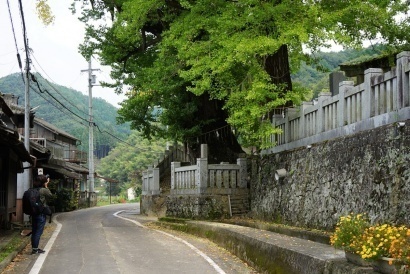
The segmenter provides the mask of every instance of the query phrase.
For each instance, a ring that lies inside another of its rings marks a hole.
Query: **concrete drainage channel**
[[[160,219],[158,225],[168,228],[185,232],[208,239],[229,251],[236,256],[246,262],[261,273],[284,274],[310,274],[314,273],[333,274],[352,274],[375,273],[371,267],[359,267],[346,261],[343,251],[337,250],[329,245],[308,240],[254,228],[223,223],[196,221],[184,221],[180,219],[168,219],[164,220]]]

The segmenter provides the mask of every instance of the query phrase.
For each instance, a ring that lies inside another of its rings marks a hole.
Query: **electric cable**
[[[50,100],[45,96],[43,91],[37,90],[32,86],[30,85],[31,90],[33,90],[35,92],[47,102],[52,106],[56,108],[56,109],[60,111],[64,114],[65,114],[63,109],[61,108],[52,101]],[[82,122],[75,119],[74,120],[74,121],[86,127],[88,127],[88,125],[82,123]],[[38,89],[38,87],[36,88]]]
[[[134,146],[117,137],[113,135],[107,131],[103,130],[105,131],[101,131],[97,124],[94,123],[94,126],[98,128],[96,129],[98,129],[100,133],[105,133],[116,139],[121,142],[126,144],[130,146]]]
[[[72,114],[84,121],[86,121],[88,123],[89,121],[83,118],[68,108],[56,98],[55,97],[54,95],[50,93],[50,92],[46,89],[43,90],[49,95],[59,104],[68,111]],[[37,81],[34,75],[32,74],[31,73],[32,79],[34,76],[35,81]]]
[[[7,0],[7,3],[9,14],[12,30],[14,41],[16,49],[18,62],[20,70],[22,70],[22,65],[20,56],[17,43],[15,31],[10,7],[9,0]]]
[[[36,90],[31,86],[30,87],[44,99],[51,104],[56,108],[62,112],[64,111],[55,105],[43,95],[46,93],[49,95],[58,103],[65,109],[76,116],[76,117],[81,119],[83,121],[90,123],[88,120],[84,119],[77,115],[66,107],[46,90],[47,89],[42,90],[40,86],[39,87],[38,82],[33,74],[31,74],[34,82],[38,85],[37,86],[38,91]],[[124,143],[130,146],[133,146],[116,136],[112,134],[105,130],[103,132],[94,121],[93,126],[97,127],[97,128],[101,134],[105,133],[119,141]],[[75,121],[86,127],[88,127],[88,125],[86,125],[79,121]]]
[[[37,69],[36,69],[38,74],[54,91],[58,94],[68,103],[79,111],[83,114],[88,115],[87,113],[82,110],[78,108],[79,107],[70,101],[63,95],[61,93],[57,88],[39,73]],[[34,59],[44,73],[51,79],[50,77],[41,66],[37,60],[34,55],[32,55]],[[35,68],[34,64],[33,67]],[[54,82],[56,81],[51,80]]]

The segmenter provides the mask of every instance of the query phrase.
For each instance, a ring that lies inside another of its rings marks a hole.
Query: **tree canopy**
[[[407,44],[409,32],[408,5],[406,1],[376,0],[309,0],[305,1],[283,0],[199,0],[74,0],[73,9],[80,7],[83,21],[87,23],[86,37],[80,49],[85,57],[98,53],[103,64],[112,66],[112,78],[115,82],[105,84],[116,88],[117,93],[127,89],[128,98],[119,110],[120,122],[130,121],[132,128],[140,130],[145,137],[160,136],[190,143],[202,142],[201,137],[219,139],[225,137],[217,130],[229,126],[235,129],[222,142],[233,144],[233,152],[241,152],[235,142],[238,136],[243,145],[263,148],[270,145],[268,136],[278,131],[270,125],[270,118],[276,109],[288,107],[308,98],[310,91],[300,86],[292,84],[290,74],[298,70],[302,61],[310,63],[315,61],[312,54],[324,47],[331,47],[332,42],[348,47],[361,47],[364,41],[377,39],[393,48],[401,47]]]

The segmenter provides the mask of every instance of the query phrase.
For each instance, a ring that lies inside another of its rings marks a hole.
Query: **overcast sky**
[[[48,26],[44,26],[35,13],[35,0],[22,0],[26,28],[29,46],[32,50],[32,61],[31,72],[38,72],[49,81],[64,86],[69,87],[88,95],[88,76],[86,72],[81,72],[81,70],[88,69],[88,63],[78,52],[78,45],[82,42],[84,35],[84,26],[69,9],[72,0],[48,0],[55,18],[54,24]],[[16,72],[20,72],[16,56],[17,51],[10,20],[8,5],[6,0],[0,0],[0,78]],[[17,44],[18,51],[22,58],[22,62],[25,63],[25,56],[21,18],[19,12],[18,0],[8,0],[9,1]],[[116,95],[113,89],[99,87],[96,86],[92,88],[93,97],[99,97],[104,99],[115,106],[126,97]],[[101,69],[101,72],[93,72],[97,77],[97,81],[110,81],[109,74],[109,68],[100,66],[96,59],[92,59],[92,67]]]

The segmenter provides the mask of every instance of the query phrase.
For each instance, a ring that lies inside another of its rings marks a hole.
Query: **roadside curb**
[[[210,240],[229,251],[247,263],[255,269],[264,273],[326,273],[373,274],[375,273],[372,267],[362,267],[354,265],[346,261],[344,253],[333,248],[329,245],[289,236],[269,231],[253,228],[229,224],[199,221],[187,221],[183,223],[160,222],[160,221],[156,223],[160,226],[189,233]]]

